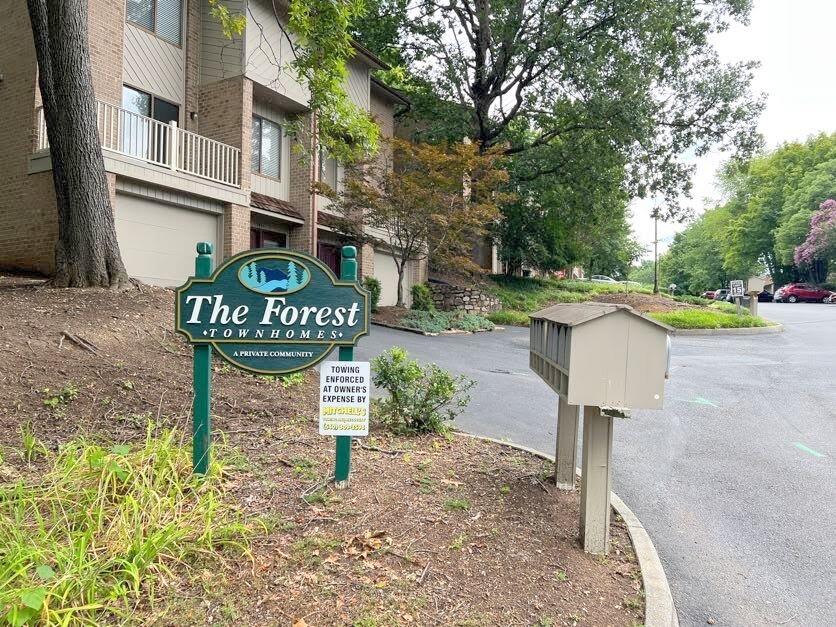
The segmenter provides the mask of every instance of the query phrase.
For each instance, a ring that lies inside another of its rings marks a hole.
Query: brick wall
[[[123,56],[125,17],[125,3],[112,0],[89,0],[89,12],[88,33],[94,89],[98,99],[121,106],[123,77]]]
[[[372,276],[374,275],[374,249],[372,245],[368,244],[364,244],[359,250],[359,263],[358,265],[361,277]]]

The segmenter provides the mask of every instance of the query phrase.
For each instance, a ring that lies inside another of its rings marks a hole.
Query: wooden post
[[[561,394],[558,401],[558,409],[555,462],[555,483],[559,490],[573,490],[575,486],[575,477],[577,465],[577,455],[579,416],[579,406],[569,404]]]
[[[758,314],[758,292],[750,292],[749,297],[750,295],[749,308],[750,314],[755,318]]]
[[[580,525],[581,539],[586,552],[598,554],[607,554],[609,546],[610,500],[611,486],[611,462],[613,427],[613,417],[603,414],[599,407],[586,406],[584,410]]]
[[[211,344],[195,344],[193,350],[193,469],[195,473],[205,475],[208,470],[210,459],[211,409],[211,368],[212,348]],[[198,254],[195,263],[195,277],[200,278],[209,278],[212,273],[212,244],[205,242],[199,242],[196,247]]]

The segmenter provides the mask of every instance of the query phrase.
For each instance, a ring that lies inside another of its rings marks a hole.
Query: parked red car
[[[714,298],[715,292],[714,290],[710,290],[702,293],[701,296],[703,298],[708,299],[710,300]]]
[[[774,302],[787,302],[792,303],[804,301],[811,302],[823,302],[831,296],[831,292],[807,283],[790,283],[777,290],[774,295]]]

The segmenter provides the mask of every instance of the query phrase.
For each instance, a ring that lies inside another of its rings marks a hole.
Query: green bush
[[[488,319],[495,324],[500,325],[529,327],[529,315],[526,313],[514,310],[499,310],[488,315]]]
[[[430,289],[427,284],[421,283],[416,284],[411,287],[412,302],[411,309],[419,311],[434,311],[435,308]]]
[[[451,322],[451,329],[473,332],[484,331],[494,329],[494,323],[487,318],[477,314],[459,314],[454,316]]]
[[[389,429],[400,434],[439,433],[446,431],[446,422],[454,420],[456,416],[463,412],[470,400],[469,392],[476,382],[463,376],[455,376],[434,364],[422,366],[415,360],[410,359],[404,348],[394,347],[372,360],[373,378],[374,385],[388,393],[388,397],[374,400],[374,412]]]
[[[447,312],[435,311],[409,311],[400,321],[400,325],[429,333],[440,333],[450,328],[452,314]]]
[[[494,323],[483,316],[475,314],[463,314],[459,312],[444,312],[435,310],[431,311],[411,310],[400,321],[400,325],[429,333],[439,333],[449,330],[459,330],[471,332],[493,330]]]
[[[612,284],[594,283],[589,281],[569,280],[561,280],[549,278],[532,278],[510,277],[502,275],[491,275],[492,284],[487,290],[501,300],[504,309],[522,312],[533,312],[553,304],[581,302],[591,299],[597,294],[633,292],[642,293],[653,293],[648,287],[637,285]]]
[[[370,303],[372,312],[377,312],[381,293],[381,285],[379,280],[372,276],[367,276],[363,278],[362,285],[370,293]]]

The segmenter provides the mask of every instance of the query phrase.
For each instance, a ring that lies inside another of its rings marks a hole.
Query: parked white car
[[[591,282],[602,283],[610,283],[614,284],[619,282],[609,276],[601,275],[593,275],[589,278]]]

